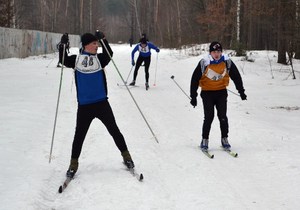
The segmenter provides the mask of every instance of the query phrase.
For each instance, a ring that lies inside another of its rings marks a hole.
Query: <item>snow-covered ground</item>
[[[0,60],[0,191],[0,210],[7,210],[66,210],[73,209],[96,210],[154,210],[245,209],[299,209],[300,187],[300,91],[300,74],[296,73],[297,80],[293,80],[290,74],[290,67],[277,64],[277,52],[257,51],[251,52],[255,62],[243,61],[241,57],[231,57],[239,68],[243,79],[248,101],[243,101],[233,93],[229,93],[228,102],[228,114],[230,126],[229,140],[233,150],[239,153],[239,158],[233,158],[221,150],[219,124],[216,116],[212,127],[209,146],[215,155],[215,159],[209,159],[199,149],[203,116],[201,100],[198,96],[198,105],[194,110],[185,96],[170,77],[174,75],[177,83],[189,94],[190,79],[193,71],[202,55],[195,57],[188,56],[184,52],[162,49],[158,56],[153,52],[150,70],[151,85],[149,91],[144,90],[144,69],[140,69],[137,81],[138,86],[130,89],[160,143],[156,142],[126,89],[117,85],[122,82],[112,62],[106,69],[109,91],[109,99],[120,129],[124,135],[138,171],[143,172],[145,178],[143,182],[139,182],[125,170],[120,154],[102,123],[94,119],[86,138],[80,160],[80,165],[76,177],[61,195],[57,191],[64,179],[69,162],[77,109],[76,94],[72,69],[64,69],[60,102],[51,164],[48,164],[61,69],[56,67],[58,54],[52,54],[21,59],[12,58]],[[114,60],[125,80],[131,68],[130,53],[132,49],[127,45],[112,45],[114,52]],[[294,61],[295,68],[299,71],[300,61]],[[236,92],[232,80],[229,89]],[[72,52],[79,51],[73,48]]]

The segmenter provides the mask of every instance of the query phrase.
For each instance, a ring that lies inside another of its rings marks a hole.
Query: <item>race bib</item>
[[[80,72],[85,74],[92,73],[102,70],[101,64],[96,55],[86,55],[82,54],[77,56],[77,60],[75,65],[75,69]]]
[[[205,76],[212,80],[216,81],[220,80],[225,76],[226,72],[226,67],[224,70],[222,74],[220,74],[209,68],[208,69],[205,75]]]

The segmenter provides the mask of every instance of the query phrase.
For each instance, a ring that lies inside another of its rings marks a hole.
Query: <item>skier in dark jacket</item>
[[[61,54],[63,51],[64,43],[65,45],[65,47],[68,53],[69,53],[70,44],[69,39],[68,33],[64,33],[61,38],[61,41],[57,44],[57,48],[59,51],[59,60],[57,64],[57,67],[61,67],[60,66],[62,62],[62,54]]]
[[[144,61],[145,69],[145,80],[146,80],[145,84],[147,91],[149,87],[149,70],[151,59],[151,49],[155,49],[158,54],[160,52],[159,48],[150,42],[147,42],[147,40],[145,37],[141,39],[140,43],[136,45],[131,54],[132,60],[132,66],[134,66],[135,65],[134,56],[137,51],[139,51],[139,56],[137,60],[135,68],[133,77],[133,81],[129,84],[134,87],[139,68]]]
[[[224,149],[230,150],[231,146],[228,141],[228,120],[226,112],[227,112],[227,87],[229,83],[229,78],[232,79],[239,93],[242,100],[246,100],[247,99],[240,74],[236,66],[228,56],[222,53],[222,45],[218,42],[211,42],[209,49],[209,54],[207,58],[202,58],[194,71],[191,80],[190,90],[191,104],[193,107],[197,106],[197,91],[200,85],[201,89],[201,95],[204,111],[204,120],[202,130],[202,140],[200,146],[202,150],[208,150],[209,135],[214,115],[214,107],[216,107],[218,117],[220,122],[221,136],[221,143]]]
[[[100,119],[107,129],[110,134],[113,138],[116,145],[120,151],[125,165],[129,168],[134,168],[134,164],[126,144],[125,140],[116,123],[112,110],[108,101],[107,92],[107,86],[104,68],[110,61],[109,53],[112,57],[113,53],[103,33],[98,30],[95,35],[89,33],[83,34],[81,38],[82,46],[82,52],[78,55],[65,56],[64,65],[75,70],[75,80],[76,84],[78,105],[76,127],[72,148],[71,160],[69,168],[67,172],[67,177],[73,177],[78,168],[78,159],[80,155],[83,143],[88,130],[91,123],[94,118]],[[97,53],[99,45],[99,40],[103,49],[103,53]],[[109,52],[105,51],[104,43]]]

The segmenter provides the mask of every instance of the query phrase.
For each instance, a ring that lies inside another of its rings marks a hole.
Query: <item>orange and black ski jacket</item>
[[[219,61],[214,60],[210,55],[206,58],[201,59],[193,73],[191,80],[190,93],[190,98],[196,98],[198,94],[196,93],[200,85],[202,91],[214,91],[226,89],[229,83],[229,78],[233,80],[237,90],[241,93],[244,92],[243,82],[240,74],[236,66],[232,61],[227,55],[223,55]]]

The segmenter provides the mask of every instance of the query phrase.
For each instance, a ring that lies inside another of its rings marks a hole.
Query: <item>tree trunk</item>
[[[177,11],[177,27],[178,33],[177,42],[177,46],[181,46],[182,42],[181,35],[182,35],[181,26],[181,16],[180,9],[179,0],[176,1]]]
[[[283,10],[284,3],[283,1],[285,0],[279,0],[278,3],[278,16],[277,20],[278,26],[278,39],[277,37],[278,43],[278,58],[277,62],[283,64],[287,64],[286,59],[286,44],[284,34],[285,31],[284,28]]]
[[[299,0],[296,0],[295,5],[296,3],[296,25],[295,23],[296,27],[296,41],[295,45],[296,43],[295,50],[295,59],[300,59],[300,4],[299,6],[300,2]]]

